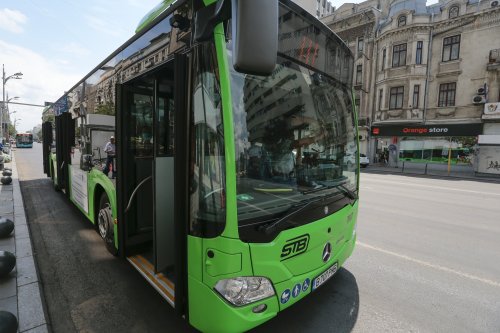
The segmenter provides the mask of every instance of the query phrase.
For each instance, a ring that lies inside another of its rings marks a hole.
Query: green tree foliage
[[[114,103],[112,102],[106,102],[106,103],[98,105],[95,110],[96,115],[97,114],[108,115],[114,116],[115,112],[114,107]]]

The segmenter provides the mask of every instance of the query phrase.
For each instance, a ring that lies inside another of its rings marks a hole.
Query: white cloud
[[[86,56],[90,54],[90,50],[75,42],[71,42],[59,48],[62,51],[72,55],[81,56]]]
[[[18,96],[21,98],[16,102],[42,105],[47,101],[52,102],[56,100],[66,91],[80,80],[85,73],[74,73],[65,66],[53,59],[45,58],[32,50],[8,43],[4,41],[0,40],[0,58],[5,65],[6,75],[10,75],[16,72],[23,72],[22,80],[9,80],[6,84],[5,89],[8,93],[10,97]],[[12,122],[16,117],[19,130],[26,131],[41,123],[42,107],[24,106],[12,104],[8,106],[11,112],[16,111],[12,116]]]
[[[27,18],[22,12],[15,10],[11,10],[7,8],[3,8],[5,9],[0,10],[0,28],[14,33],[22,33],[24,28],[21,26],[27,22]]]
[[[92,16],[88,15],[84,17],[88,25],[93,29],[101,33],[104,33],[110,35],[114,37],[119,37],[123,36],[125,32],[116,26],[113,25],[108,22],[110,22],[109,18],[108,20],[102,19],[96,16]]]

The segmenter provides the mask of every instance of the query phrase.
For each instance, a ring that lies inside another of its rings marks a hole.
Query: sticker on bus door
[[[88,202],[87,179],[87,172],[81,170],[70,166],[71,178],[71,198],[80,208],[84,210],[84,212],[88,214]]]

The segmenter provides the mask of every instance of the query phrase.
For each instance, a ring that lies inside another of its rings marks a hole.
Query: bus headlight
[[[275,294],[274,289],[271,283],[267,278],[261,277],[238,277],[234,278],[226,279],[218,281],[214,288],[228,301],[235,306],[241,306],[261,300],[274,295]]]

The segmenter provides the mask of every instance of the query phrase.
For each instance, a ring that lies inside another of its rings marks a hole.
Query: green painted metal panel
[[[222,98],[223,120],[225,145],[226,181],[226,224],[224,232],[221,234],[225,237],[234,238],[239,238],[237,220],[236,182],[236,170],[234,140],[233,119],[231,89],[230,74],[226,50],[226,41],[222,22],[216,26],[214,34],[214,38],[216,49]]]

